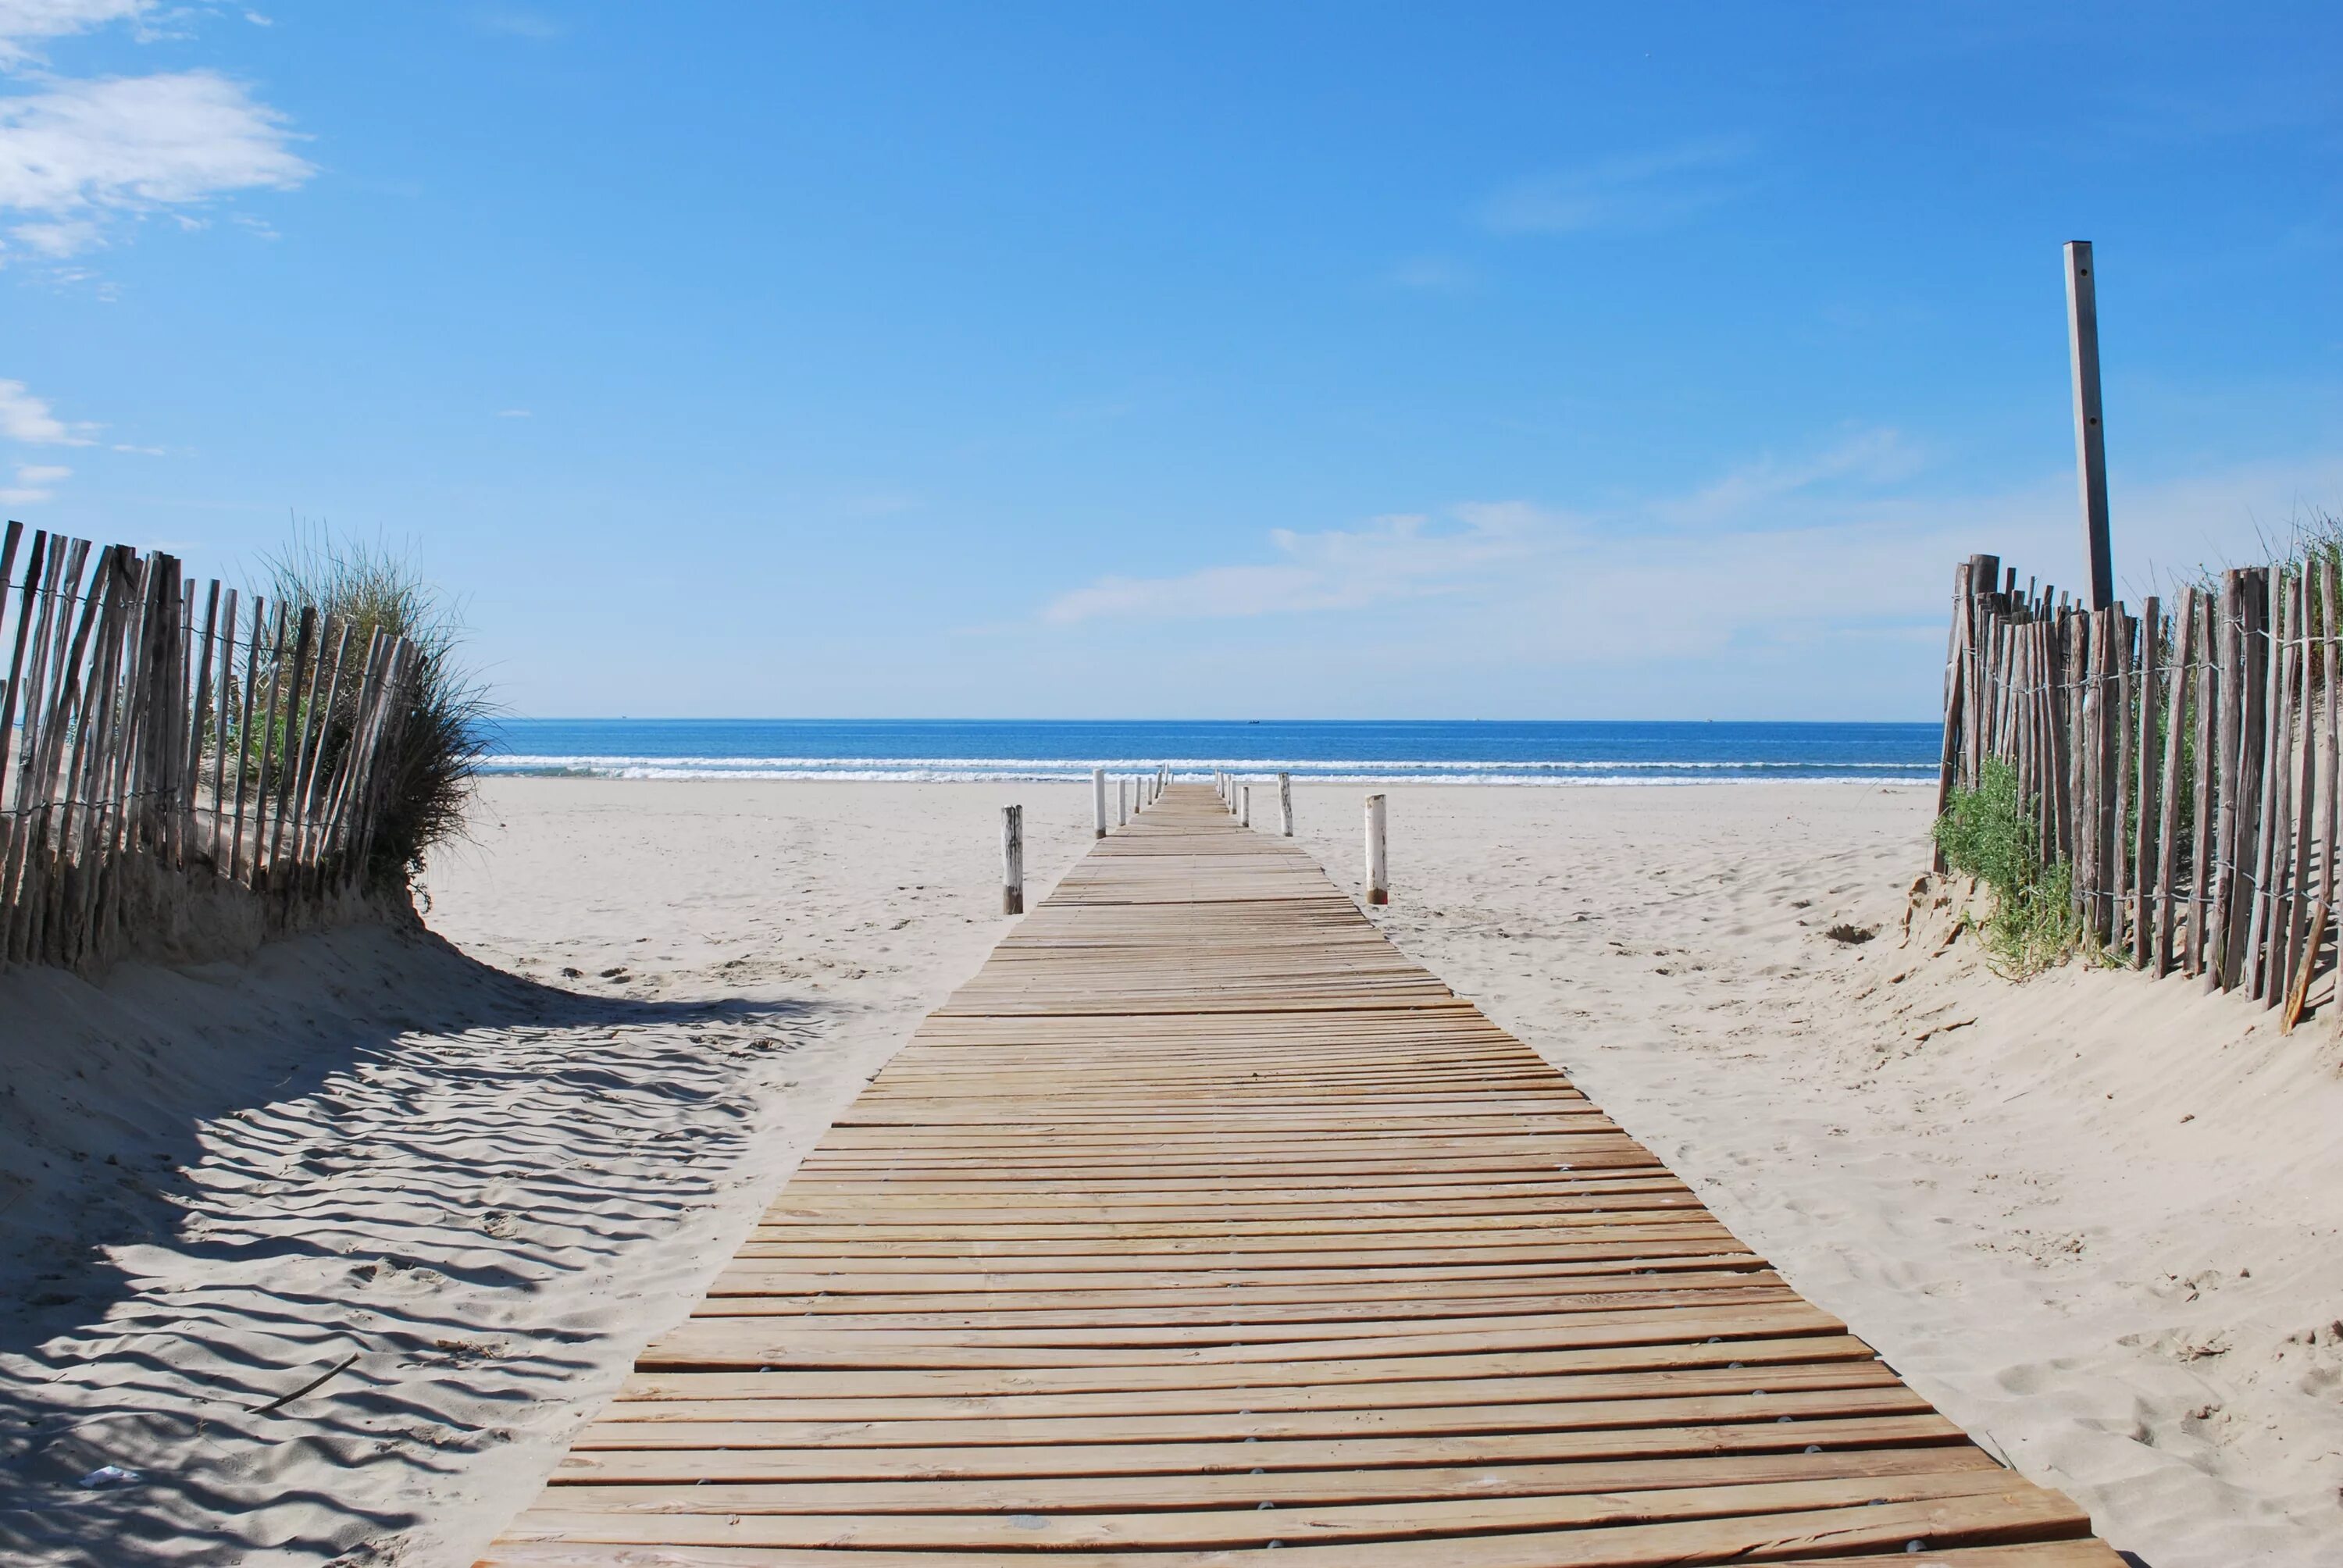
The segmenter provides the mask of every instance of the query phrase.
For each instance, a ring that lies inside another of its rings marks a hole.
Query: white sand
[[[431,924],[463,949],[376,931],[282,943],[251,967],[125,970],[96,990],[53,973],[0,977],[0,1560],[44,1563],[386,1562],[459,1568],[521,1503],[644,1342],[679,1317],[833,1111],[997,939],[997,804],[1023,799],[1036,897],[1088,843],[1083,787],[525,782],[492,784],[477,846],[434,869]],[[2280,1043],[2271,1014],[2131,975],[2065,973],[2014,989],[1978,974],[1966,941],[1933,961],[1897,938],[1928,806],[1916,790],[1769,787],[1393,790],[1393,937],[1573,1073],[1819,1303],[1846,1318],[1922,1390],[2036,1478],[2068,1490],[2154,1567],[2343,1561],[2343,1249],[2335,1243],[2343,1092],[2328,1016]],[[1355,888],[1359,789],[1298,789],[1305,842]],[[138,1470],[137,1481],[83,1491],[74,1480],[104,1462]],[[1853,949],[1819,934],[1840,919],[1885,930]],[[253,1409],[338,1367],[317,1389],[267,1412]]]

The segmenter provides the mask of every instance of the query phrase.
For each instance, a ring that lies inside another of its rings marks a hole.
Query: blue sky
[[[2204,560],[2245,559],[2308,509],[2343,509],[2343,15],[2331,7],[1731,6],[140,5],[136,0],[0,0],[0,507],[30,523],[178,550],[196,570],[243,576],[302,518],[400,544],[461,600],[505,704],[519,714],[1929,719],[1936,703],[1951,564],[1981,548],[2056,582],[2079,577],[2060,242],[2097,244],[2117,570],[2130,595]]]

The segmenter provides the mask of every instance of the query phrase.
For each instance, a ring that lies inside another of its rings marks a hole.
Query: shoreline
[[[1031,783],[1088,785],[1090,771],[920,772],[646,769],[613,771],[576,769],[496,769],[483,772],[482,778],[613,782],[939,784]],[[1293,785],[1360,786],[1400,789],[1414,788],[1610,788],[1749,785],[1875,785],[1885,788],[1935,789],[1936,778],[1886,778],[1858,774],[1786,778],[1765,773],[1745,778],[1686,777],[1574,778],[1536,779],[1410,774],[1293,774]],[[1239,783],[1274,786],[1278,772],[1229,769]],[[1107,766],[1109,783],[1145,770]],[[1201,780],[1185,771],[1178,776],[1184,782],[1209,781],[1209,773]],[[1689,765],[1725,770],[1735,764]]]

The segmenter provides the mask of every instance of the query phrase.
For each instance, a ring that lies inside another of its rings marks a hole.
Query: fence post
[[[1293,814],[1292,792],[1292,781],[1290,773],[1281,772],[1278,777],[1280,821],[1282,837],[1293,837]]]
[[[2094,266],[2091,241],[2069,241],[2065,249],[2079,487],[2088,571],[2088,608],[2105,609],[2113,604],[2111,550],[2107,498]]]
[[[1240,785],[1240,807],[1239,810],[1240,825],[1247,828],[1251,827],[1251,784]]]
[[[1130,779],[1118,775],[1117,783],[1117,827],[1128,826],[1130,819]]]
[[[1107,833],[1104,771],[1103,768],[1093,768],[1091,778],[1094,838],[1103,838]]]
[[[1386,850],[1386,797],[1379,792],[1365,797],[1364,827],[1367,890],[1367,902],[1372,905],[1387,905],[1390,900]]]
[[[1002,807],[1001,837],[1002,875],[1002,911],[1004,915],[1021,915],[1024,909],[1022,805],[1012,804]]]

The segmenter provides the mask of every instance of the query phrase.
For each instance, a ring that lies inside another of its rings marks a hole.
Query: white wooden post
[[[1131,784],[1129,779],[1119,776],[1117,779],[1117,826],[1127,826],[1130,820],[1131,804]]]
[[[1240,810],[1240,825],[1250,828],[1251,822],[1251,787],[1249,783],[1240,787],[1241,802]]]
[[[1022,915],[1024,903],[1021,805],[1007,805],[1002,809],[1001,843],[1002,863],[1002,912],[1006,915]]]
[[[1092,774],[1094,838],[1102,838],[1107,834],[1105,776],[1103,768],[1095,768]]]
[[[2078,478],[2085,537],[2089,608],[2102,609],[2113,605],[2112,566],[2106,477],[2093,255],[2089,241],[2070,241],[2065,246]],[[1977,585],[1977,591],[1991,591],[1997,584]]]
[[[1293,813],[1291,774],[1282,771],[1278,776],[1280,821],[1282,837],[1293,837]]]
[[[1386,798],[1383,793],[1369,794],[1365,799],[1364,827],[1367,885],[1367,901],[1372,905],[1388,905],[1389,887],[1386,851]]]

